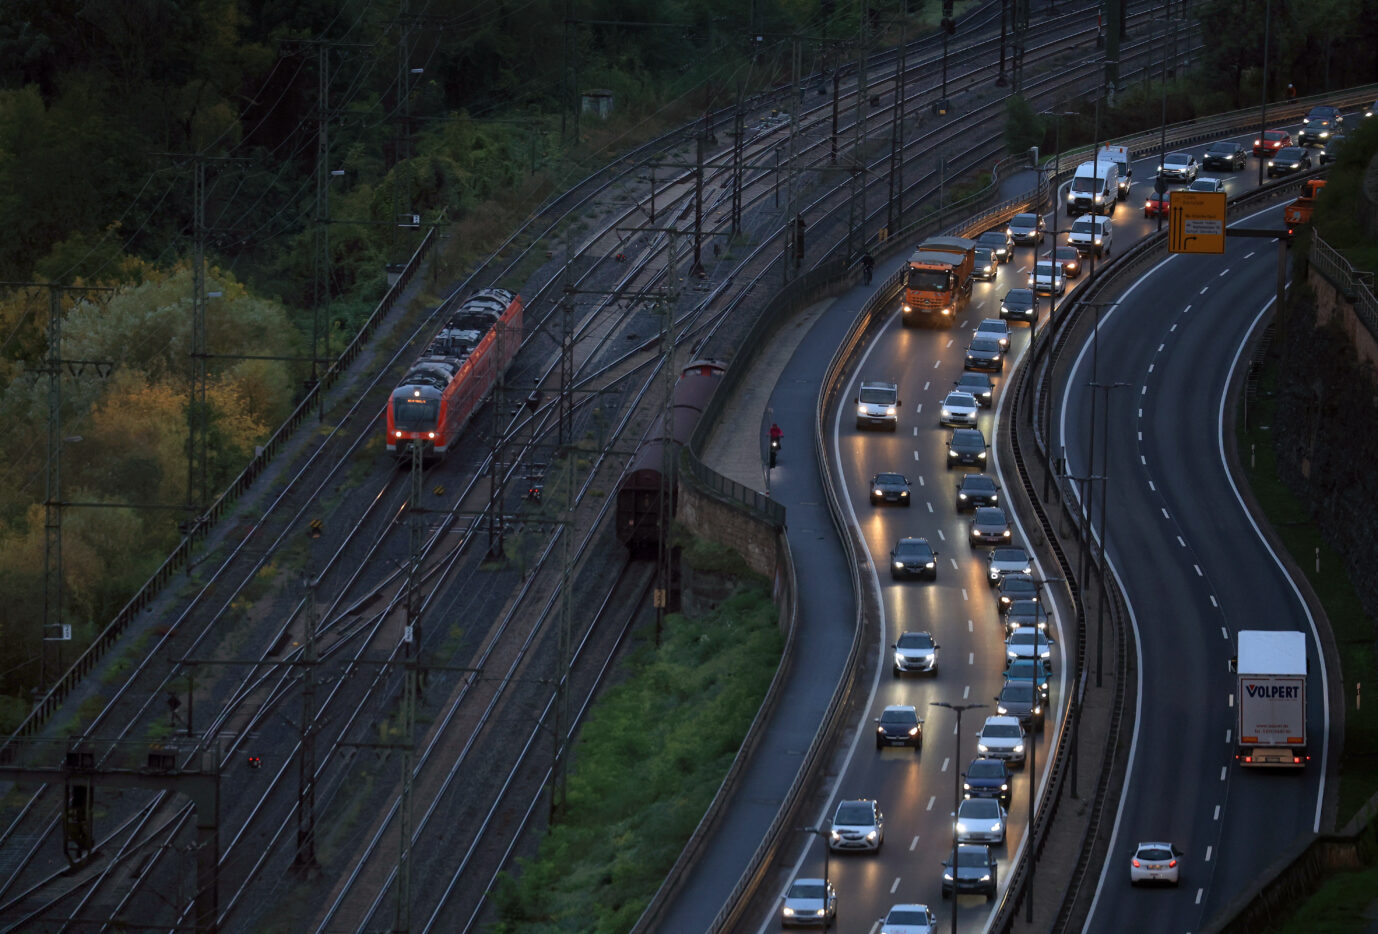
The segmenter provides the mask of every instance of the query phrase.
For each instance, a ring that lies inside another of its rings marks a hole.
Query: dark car
[[[996,799],[1006,806],[1010,804],[1012,775],[1005,761],[999,759],[977,758],[972,761],[963,775],[963,798],[987,797]]]
[[[1051,664],[1047,659],[1019,659],[1010,663],[1004,673],[1005,682],[1020,681],[1027,683],[1034,683],[1046,699],[1049,692],[1049,685],[1052,673]]]
[[[1056,259],[1062,263],[1063,271],[1066,278],[1077,278],[1081,270],[1081,255],[1077,248],[1070,246],[1059,246],[1043,255],[1043,259]]]
[[[975,508],[969,527],[969,535],[971,544],[1005,544],[1010,541],[1012,534],[1008,519],[1003,508],[991,506],[984,506]]]
[[[1273,177],[1299,171],[1305,171],[1312,168],[1312,162],[1309,151],[1300,147],[1290,147],[1279,150],[1267,163],[1267,177]]]
[[[1016,288],[1011,290],[1001,299],[1000,312],[1000,318],[1007,320],[1026,321],[1032,323],[1035,319],[1035,298],[1033,290],[1028,288]]]
[[[975,844],[963,843],[956,846],[943,863],[942,897],[947,898],[954,893],[973,893],[984,894],[988,902],[995,897],[997,886],[997,864],[988,844]]]
[[[1037,598],[1020,598],[1012,601],[1004,613],[1004,621],[1007,635],[1024,628],[1036,625],[1039,630],[1046,632],[1049,622],[1048,613]]]
[[[1247,163],[1248,154],[1241,144],[1231,141],[1221,141],[1210,144],[1204,151],[1202,162],[1203,167],[1208,170],[1222,169],[1232,171],[1243,169]]]
[[[997,506],[999,502],[999,488],[994,479],[982,473],[965,473],[956,488],[956,508],[958,512],[985,506]]]
[[[984,337],[973,337],[966,351],[964,361],[964,367],[968,369],[992,371],[1001,371],[1003,367],[1003,349],[997,339]]]
[[[1337,158],[1340,150],[1346,138],[1345,134],[1341,133],[1333,133],[1326,142],[1324,147],[1319,154],[1318,163],[1323,166],[1334,162]]]
[[[948,453],[947,462],[948,466],[975,466],[984,467],[987,460],[987,446],[982,431],[973,428],[954,429],[948,443]]]
[[[1001,263],[1007,262],[1013,258],[1013,250],[1014,242],[1007,228],[999,228],[984,232],[976,237],[975,241],[978,246],[991,248]]]
[[[1046,225],[1041,215],[1030,213],[1022,213],[1014,216],[1010,221],[1008,227],[1011,238],[1015,244],[1040,244],[1045,234]]]
[[[898,579],[902,577],[913,577],[932,580],[936,579],[936,553],[925,538],[900,538],[890,553],[892,579]]]
[[[1254,156],[1266,157],[1285,147],[1292,146],[1292,139],[1291,134],[1284,130],[1273,129],[1264,131],[1261,137],[1254,140],[1252,150]]]
[[[903,475],[896,473],[882,472],[875,475],[872,482],[870,497],[872,505],[888,502],[898,503],[906,507],[910,506],[910,481]]]
[[[1300,146],[1308,146],[1314,144],[1325,144],[1333,134],[1339,131],[1343,124],[1343,117],[1338,108],[1330,105],[1315,105],[1304,118],[1303,126],[1298,135],[1297,142]]]
[[[974,251],[975,263],[972,274],[974,278],[986,281],[993,280],[996,276],[1000,262],[993,250],[987,247],[977,246]]]
[[[995,699],[997,715],[1017,717],[1026,730],[1041,730],[1043,726],[1046,699],[1030,681],[1007,680]]]
[[[1015,601],[1019,600],[1038,599],[1039,584],[1031,575],[1021,574],[1007,574],[1002,576],[996,588],[998,606],[1002,614],[1008,612]]]
[[[913,705],[892,705],[884,708],[880,717],[876,718],[877,727],[876,736],[876,747],[881,748],[891,745],[911,746],[917,750],[922,747],[922,720],[918,717],[916,709]]]
[[[983,372],[975,371],[964,371],[954,385],[955,389],[970,394],[975,397],[979,405],[984,408],[989,408],[993,403],[993,384],[989,375]]]

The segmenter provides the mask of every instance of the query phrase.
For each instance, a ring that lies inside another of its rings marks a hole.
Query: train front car
[[[447,316],[443,327],[395,388],[387,406],[386,450],[400,456],[407,455],[419,444],[424,460],[442,458],[520,348],[523,308],[520,296],[503,289],[486,289],[475,294]]]

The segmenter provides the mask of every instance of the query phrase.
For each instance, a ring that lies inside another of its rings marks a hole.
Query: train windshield
[[[929,292],[934,291],[946,291],[950,289],[951,273],[946,270],[925,270],[911,267],[908,271],[907,287],[912,290]]]
[[[438,400],[426,400],[405,397],[393,400],[393,409],[394,425],[396,430],[413,432],[436,430],[439,406]]]

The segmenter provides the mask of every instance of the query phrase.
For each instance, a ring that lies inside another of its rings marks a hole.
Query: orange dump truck
[[[973,240],[957,237],[932,237],[922,242],[909,261],[902,303],[902,321],[907,326],[921,323],[936,323],[946,327],[954,321],[958,312],[971,297],[976,245]]]
[[[1297,227],[1310,223],[1312,216],[1317,196],[1326,183],[1325,179],[1309,179],[1303,184],[1300,196],[1284,210],[1284,219],[1290,233],[1294,233]]]

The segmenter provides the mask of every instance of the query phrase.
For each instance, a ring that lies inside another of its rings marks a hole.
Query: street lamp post
[[[978,703],[958,704],[943,702],[930,702],[930,706],[942,707],[955,711],[957,718],[954,743],[955,753],[953,762],[954,770],[954,816],[952,824],[952,845],[951,854],[953,877],[951,928],[952,934],[957,934],[957,912],[958,896],[956,883],[957,861],[957,833],[955,816],[961,800],[960,742],[961,738],[960,726],[962,713],[967,710],[984,708],[988,705]]]
[[[828,832],[826,828],[818,827],[803,826],[794,828],[796,831],[805,832],[824,838],[824,845],[823,902],[823,930],[825,934],[829,930],[830,922],[828,909],[829,905],[828,893],[829,889],[830,847],[826,839]]]
[[[1266,105],[1267,99],[1268,57],[1270,34],[1271,0],[1267,1],[1265,9],[1265,25],[1263,55],[1261,66],[1261,118],[1260,141],[1266,142],[1266,135],[1267,124],[1266,117],[1267,109]],[[1261,187],[1264,182],[1264,163],[1266,157],[1260,155],[1258,170],[1258,183]]]
[[[1060,130],[1061,118],[1065,116],[1076,116],[1079,112],[1067,111],[1043,111],[1039,115],[1055,117],[1055,153],[1054,168],[1051,185],[1051,203],[1054,220],[1053,273],[1050,277],[1049,317],[1045,330],[1045,341],[1051,337],[1053,330],[1056,299],[1052,287],[1056,280],[1057,261],[1056,256],[1057,224],[1060,198],[1057,181],[1060,168]],[[1048,496],[1047,479],[1051,477],[1053,469],[1053,446],[1049,437],[1051,410],[1050,393],[1044,393],[1042,418],[1044,443],[1047,460],[1047,469],[1045,476],[1044,499]],[[1037,287],[1038,249],[1036,244],[1034,253],[1033,274],[1034,321],[1032,326],[1037,332],[1038,312],[1038,291]]]
[[[1106,558],[1107,528],[1106,500],[1108,484],[1108,414],[1109,400],[1108,395],[1101,408],[1106,425],[1103,432],[1101,490],[1099,513],[1100,522],[1098,556],[1098,571],[1100,579],[1100,596],[1097,613],[1096,682],[1097,687],[1102,687],[1103,633],[1104,609],[1108,592]],[[1100,390],[1108,390],[1130,386],[1128,382],[1101,383],[1093,381],[1087,385],[1093,390],[1093,407],[1095,403],[1095,393]],[[1091,453],[1094,459],[1094,448]]]
[[[1156,231],[1162,231],[1163,213],[1161,201],[1166,189],[1165,181],[1162,174],[1162,169],[1165,163],[1166,149],[1166,98],[1167,76],[1167,43],[1163,42],[1163,61],[1161,87],[1161,103],[1160,160],[1158,170],[1155,177],[1155,191],[1159,204],[1156,222]],[[1173,27],[1175,37],[1175,21]]]

